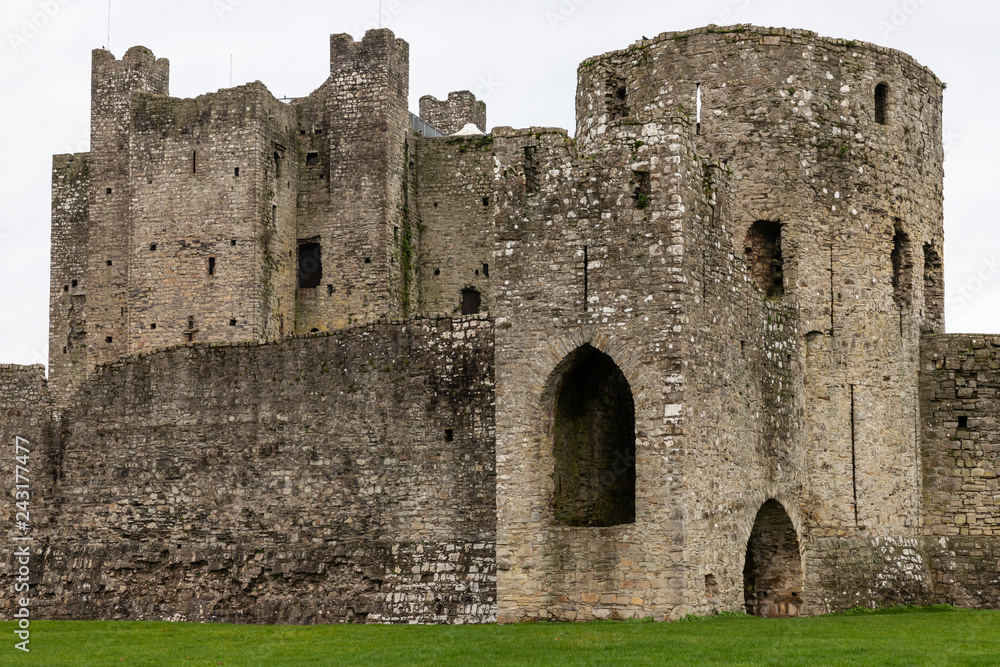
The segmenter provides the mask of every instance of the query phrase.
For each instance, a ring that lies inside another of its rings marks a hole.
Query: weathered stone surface
[[[496,128],[484,136],[426,138],[408,116],[408,46],[386,30],[331,38],[331,77],[307,98],[279,102],[259,82],[183,101],[167,96],[167,62],[136,46],[120,62],[103,50],[94,53],[91,154],[54,158],[50,378],[36,368],[0,367],[3,442],[22,435],[37,445],[35,608],[50,618],[175,618],[253,622],[470,622],[679,616],[739,609],[767,615],[813,614],[863,605],[943,601],[972,606],[1000,605],[997,570],[1000,337],[943,335],[941,81],[900,51],[785,29],[711,26],[639,42],[580,64],[575,138],[558,128]],[[485,130],[486,107],[467,91],[421,101],[422,120],[448,134],[471,122]],[[0,607],[10,608],[11,563],[0,570]]]

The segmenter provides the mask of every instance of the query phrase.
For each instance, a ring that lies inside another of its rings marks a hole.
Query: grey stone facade
[[[306,99],[279,102],[259,82],[187,100],[168,97],[168,63],[135,46],[119,61],[106,51],[94,51],[91,153],[54,158],[49,378],[36,368],[1,368],[2,442],[31,438],[39,465],[36,604],[48,618],[167,618],[248,622],[469,622],[681,616],[739,609],[770,616],[824,613],[861,604],[945,602],[992,607],[1000,601],[996,394],[1000,347],[995,338],[943,335],[941,81],[900,51],[792,30],[711,26],[657,37],[583,62],[579,69],[576,137],[556,128],[496,128],[482,136],[427,137],[414,130],[407,111],[408,45],[387,30],[331,38],[331,77]],[[420,101],[421,119],[447,136],[471,122],[486,131],[486,105],[466,91]],[[11,608],[10,586],[3,585],[0,607]]]

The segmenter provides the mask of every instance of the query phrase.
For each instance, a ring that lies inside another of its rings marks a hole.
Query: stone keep
[[[469,622],[682,616],[738,609],[765,616],[816,614],[861,605],[944,602],[968,606],[1000,605],[998,480],[1000,336],[943,336],[941,81],[900,51],[792,30],[711,26],[657,37],[586,61],[579,67],[575,137],[557,128],[494,128],[488,135],[450,136],[470,124],[486,131],[486,106],[467,91],[420,99],[420,118],[408,113],[408,45],[387,30],[331,37],[331,75],[309,98],[278,101],[258,82],[187,100],[168,97],[168,64],[142,47],[93,55],[92,150],[54,157],[49,375],[40,367],[0,367],[2,442],[26,437],[34,448],[35,612],[50,618],[150,618],[250,622]],[[2,586],[0,608],[13,609],[12,586]],[[9,497],[2,518],[11,526],[15,506]],[[7,557],[0,578],[15,576]]]

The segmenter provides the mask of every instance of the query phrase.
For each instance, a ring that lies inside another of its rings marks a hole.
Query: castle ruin
[[[944,335],[942,81],[900,51],[796,30],[711,26],[657,37],[585,61],[578,69],[577,129],[486,127],[486,106],[467,91],[421,100],[419,116],[408,113],[408,45],[387,30],[331,37],[331,77],[306,99],[278,100],[259,82],[185,100],[168,96],[168,62],[137,46],[118,59],[104,49],[93,52],[90,152],[53,158],[49,367],[0,366],[0,438],[32,443],[33,614],[52,619],[166,619],[264,623],[379,622],[467,623],[652,617],[663,620],[735,609],[768,616],[819,614],[860,605],[945,602],[970,607],[1000,607],[1000,336]],[[0,608],[14,609],[10,538],[0,570]],[[10,495],[0,513],[13,538],[15,505]],[[0,471],[12,481],[14,457],[5,453]]]

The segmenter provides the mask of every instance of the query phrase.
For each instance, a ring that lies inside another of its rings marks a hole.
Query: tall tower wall
[[[158,59],[145,47],[138,46],[130,48],[120,61],[106,50],[94,50],[93,55],[91,99],[91,147],[89,165],[90,182],[87,275],[81,286],[87,300],[88,363],[100,365],[129,353],[127,318],[129,237],[131,232],[130,206],[133,195],[129,155],[132,121],[132,103],[134,94],[145,92],[163,95],[168,94],[169,64],[166,59]]]
[[[90,189],[89,154],[54,155],[52,171],[51,245],[50,254],[49,363],[50,391],[59,398],[66,398],[86,376],[89,369],[85,282],[87,275]]]
[[[404,314],[414,267],[404,253],[404,178],[407,156],[409,57],[407,44],[385,29],[368,31],[360,43],[345,34],[331,36],[331,76],[323,86],[300,104],[300,137],[307,155],[315,152],[315,164],[301,162],[305,195],[299,206],[298,235],[300,242],[320,245],[322,276],[319,286],[299,288],[297,326],[300,331],[324,330],[388,316],[395,317]]]
[[[296,195],[298,188],[297,123],[294,109],[274,99],[258,82],[189,100],[140,94],[134,104],[134,121],[130,149],[134,186],[130,248],[130,352],[197,341],[274,340],[292,333],[294,321]]]
[[[875,597],[912,602],[926,593],[920,561],[905,562],[904,547],[917,536],[921,482],[917,430],[917,375],[920,332],[941,329],[942,153],[940,80],[904,54],[872,45],[822,38],[808,32],[735,26],[664,35],[582,64],[577,102],[579,142],[593,150],[616,125],[636,123],[650,129],[678,110],[688,118],[697,153],[717,159],[730,184],[728,202],[706,220],[689,219],[685,227],[685,434],[690,458],[686,467],[690,591],[706,590],[697,602],[710,610],[713,600],[697,577],[712,575],[720,590],[737,595],[725,604],[739,603],[744,565],[742,553],[757,511],[768,498],[778,499],[807,543],[805,607],[817,612],[846,603],[827,574],[835,567],[860,582],[878,573],[887,582]],[[894,541],[893,556],[881,560],[877,539]],[[855,540],[846,552],[836,535]]]

